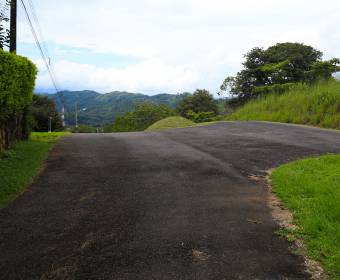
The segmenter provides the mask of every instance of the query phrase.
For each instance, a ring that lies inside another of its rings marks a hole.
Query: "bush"
[[[190,111],[187,112],[187,116],[188,118],[196,123],[207,122],[209,122],[214,120],[216,115],[214,112],[202,112],[196,113],[190,110]]]
[[[26,58],[0,50],[0,150],[7,148],[16,141],[22,139],[28,139],[29,134],[28,121],[28,112],[32,99],[33,91],[35,84],[35,80],[37,72],[36,66]]]
[[[189,96],[185,98],[180,102],[178,104],[176,108],[177,112],[183,117],[188,118],[190,118],[189,114],[192,112],[196,113],[209,112],[215,117],[218,113],[218,106],[212,95],[206,90],[196,90],[194,94]]]
[[[135,107],[134,111],[126,113],[122,115],[117,117],[113,125],[104,127],[104,132],[122,132],[139,131],[143,131],[151,125],[156,122],[167,117],[173,116],[175,115],[175,111],[165,105],[160,105],[152,103],[146,103],[148,102],[139,104]]]

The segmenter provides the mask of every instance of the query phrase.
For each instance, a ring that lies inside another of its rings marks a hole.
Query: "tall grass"
[[[30,184],[37,173],[48,153],[58,139],[67,134],[62,132],[44,133],[34,132],[36,133],[32,133],[29,141],[22,141],[18,143],[10,149],[0,153],[0,208],[13,200],[21,193],[25,191],[26,187]]]
[[[300,84],[293,87],[287,92],[283,94],[272,94],[257,100],[251,101],[226,118],[229,120],[256,120],[303,124],[318,126],[328,128],[340,129],[340,82],[334,81],[321,83],[311,86]]]

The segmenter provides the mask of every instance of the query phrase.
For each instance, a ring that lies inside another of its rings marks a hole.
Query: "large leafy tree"
[[[44,132],[48,131],[49,119],[51,117],[52,130],[61,130],[63,127],[61,118],[58,112],[54,101],[50,99],[46,96],[38,95],[34,94],[33,97],[32,104],[30,110],[32,120],[31,122],[32,130],[35,131]]]
[[[199,89],[195,91],[193,95],[188,96],[178,103],[176,109],[180,115],[187,118],[190,114],[191,112],[198,113],[209,112],[213,114],[211,115],[217,115],[218,113],[218,107],[217,103],[209,92],[210,91],[204,90]]]
[[[117,117],[113,125],[106,127],[106,131],[122,132],[135,131],[142,131],[144,130],[154,123],[164,118],[175,115],[175,111],[169,107],[165,105],[161,105],[149,102],[143,102],[145,103],[138,104],[133,111],[129,112]]]
[[[256,47],[245,55],[244,69],[237,73],[236,77],[227,77],[221,87],[221,92],[227,91],[237,98],[238,102],[243,103],[249,99],[257,96],[262,93],[282,91],[289,87],[293,84],[299,82],[313,82],[319,79],[331,79],[334,72],[340,71],[339,60],[335,59],[327,61],[322,61],[322,53],[310,46],[299,43],[280,43],[265,49]]]

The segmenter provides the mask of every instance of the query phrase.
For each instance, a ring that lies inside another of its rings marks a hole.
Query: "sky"
[[[119,90],[149,94],[191,92],[199,88],[205,88],[215,95],[226,76],[235,75],[242,67],[243,55],[254,47],[267,47],[279,42],[298,42],[310,45],[324,52],[324,58],[340,57],[340,0],[334,0],[210,0],[60,0],[56,1],[32,0],[40,23],[43,43],[47,46],[59,87],[66,90],[93,90],[103,93]],[[38,51],[21,6],[18,17],[18,54],[29,57],[38,65],[39,71],[36,88],[40,91],[50,91],[53,87]]]

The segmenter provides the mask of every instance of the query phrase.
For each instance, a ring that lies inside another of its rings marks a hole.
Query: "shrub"
[[[189,118],[188,113],[191,112],[197,113],[206,112],[211,112],[215,117],[218,113],[218,106],[212,95],[206,90],[196,90],[194,94],[189,96],[185,98],[180,102],[178,104],[176,108],[177,111],[182,117]]]
[[[7,148],[14,142],[21,139],[28,139],[29,134],[28,123],[28,108],[31,103],[37,70],[35,65],[26,58],[0,50],[0,150]]]
[[[135,107],[134,111],[126,113],[122,115],[117,117],[113,125],[111,126],[107,126],[103,129],[107,132],[121,132],[140,131],[144,130],[154,123],[158,121],[167,117],[173,116],[175,115],[175,111],[165,105],[160,105],[146,102],[140,104]]]
[[[216,114],[213,112],[200,112],[196,113],[191,110],[187,112],[187,116],[188,118],[196,123],[205,122],[213,121],[215,118]]]

